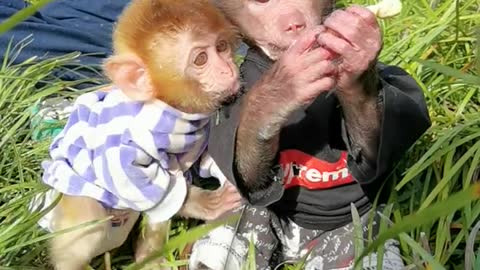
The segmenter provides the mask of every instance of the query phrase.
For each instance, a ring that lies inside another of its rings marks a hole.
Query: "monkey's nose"
[[[295,32],[293,33],[301,31],[304,27],[305,29],[305,24],[300,24],[294,23],[290,25],[286,30],[286,32]]]
[[[291,12],[284,14],[279,17],[279,25],[282,32],[285,32],[289,34],[296,34],[302,31],[306,26],[305,18],[304,18],[303,14],[296,10]]]

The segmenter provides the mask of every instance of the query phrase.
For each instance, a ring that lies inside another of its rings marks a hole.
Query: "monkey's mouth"
[[[223,94],[221,95],[226,96],[236,95],[239,90],[241,85],[239,80],[236,80],[236,81],[232,83],[233,84],[229,86],[231,87],[225,88],[222,92]]]
[[[235,102],[239,96],[240,97],[242,94],[240,81],[236,81],[234,85],[228,89],[224,91],[224,96],[220,102],[222,106],[226,106],[231,104]]]
[[[286,51],[286,48],[282,47],[279,46],[272,43],[268,43],[268,45],[272,51],[272,52],[276,53],[280,53]]]

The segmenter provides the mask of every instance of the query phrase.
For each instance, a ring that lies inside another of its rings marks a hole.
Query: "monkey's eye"
[[[200,53],[196,58],[195,57],[194,64],[198,66],[202,66],[205,65],[208,59],[207,53],[205,52]]]
[[[228,45],[226,41],[223,40],[219,42],[216,47],[217,52],[223,52],[227,50],[228,49]]]

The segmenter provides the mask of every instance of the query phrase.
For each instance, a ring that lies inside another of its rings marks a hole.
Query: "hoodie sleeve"
[[[361,155],[361,151],[354,150],[355,147],[349,136],[344,121],[342,123],[343,135],[349,154],[347,162],[350,170],[355,179],[365,187],[374,184],[378,186],[380,181],[383,181],[406,152],[420,137],[431,126],[431,122],[422,89],[409,74],[399,67],[378,64],[379,79],[380,81],[379,102],[383,102],[383,115],[381,121],[378,152],[375,164],[365,162]]]

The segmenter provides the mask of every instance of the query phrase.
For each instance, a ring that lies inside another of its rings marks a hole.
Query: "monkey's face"
[[[244,34],[257,45],[273,60],[277,60],[281,54],[285,51],[300,34],[306,30],[321,23],[322,12],[335,1],[329,0],[216,0],[217,3],[226,13],[241,29]]]
[[[235,95],[239,88],[239,78],[237,68],[233,60],[234,47],[238,42],[238,31],[223,14],[208,0],[184,0],[180,1],[168,0],[135,0],[125,9],[119,19],[113,35],[113,41],[115,54],[107,60],[104,66],[106,75],[132,99],[146,101],[154,99],[159,99],[187,113],[210,113],[217,109],[224,101]]]
[[[182,30],[178,33],[167,35],[160,33],[151,44],[149,57],[145,57],[142,61],[146,63],[146,80],[152,89],[155,98],[159,99],[185,112],[192,113],[211,113],[217,109],[237,94],[240,86],[238,69],[234,62],[234,52],[238,39],[229,28],[225,28],[221,31],[208,31],[199,28],[192,27]]]
[[[189,35],[185,38],[179,38],[179,47],[183,46],[187,49],[183,55],[182,64],[183,62],[185,77],[194,82],[196,94],[203,97],[203,100],[207,103],[211,110],[215,110],[226,100],[236,95],[240,87],[238,70],[234,62],[234,45],[229,37],[221,34],[210,33],[202,35]]]

